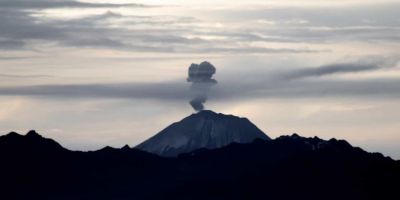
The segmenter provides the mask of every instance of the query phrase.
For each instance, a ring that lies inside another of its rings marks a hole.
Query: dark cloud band
[[[260,98],[317,98],[333,96],[337,97],[374,98],[400,97],[400,78],[390,78],[360,79],[356,80],[346,79],[301,79],[304,77],[311,77],[339,73],[358,72],[367,70],[378,70],[389,67],[393,67],[393,65],[385,65],[386,61],[375,61],[380,65],[362,65],[356,70],[354,69],[358,62],[345,66],[351,66],[349,70],[340,64],[334,64],[322,66],[311,70],[307,68],[285,74],[281,72],[266,74],[261,72],[251,75],[251,79],[240,80],[233,77],[222,81],[211,90],[208,84],[211,81],[199,82],[189,87],[181,81],[173,81],[157,83],[131,83],[109,84],[46,85],[11,87],[0,87],[0,95],[5,96],[26,96],[52,98],[114,98],[137,99],[151,99],[163,101],[185,101],[189,99],[196,100],[194,106],[198,109],[202,109],[202,105],[209,96],[216,100],[224,101]],[[202,78],[196,80],[203,80],[204,77],[211,79],[210,73],[206,75],[202,74]],[[208,85],[204,90],[203,84]],[[287,77],[293,78],[289,82]]]

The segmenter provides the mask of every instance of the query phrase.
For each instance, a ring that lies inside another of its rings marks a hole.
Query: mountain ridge
[[[347,141],[335,139],[324,140],[317,137],[305,138],[298,135],[283,136],[270,140],[259,139],[247,144],[235,143],[216,149],[208,149],[198,150],[171,158],[163,157],[126,146],[119,148],[106,147],[96,151],[85,152],[65,150],[56,150],[62,145],[41,146],[52,140],[33,134],[23,136],[15,133],[0,137],[0,175],[3,179],[0,183],[0,199],[95,199],[99,200],[118,199],[193,199],[197,200],[212,199],[265,199],[266,195],[271,199],[321,199],[321,195],[326,199],[391,199],[399,197],[396,184],[400,177],[400,162],[378,153],[368,153],[360,148],[351,146]]]
[[[344,147],[353,148],[370,154],[374,154],[400,163],[400,160],[396,160],[379,152],[368,152],[359,147],[352,146],[350,143],[345,140],[341,139],[332,138],[325,140],[320,138],[316,136],[312,137],[303,137],[297,134],[296,132],[291,135],[282,135],[274,139],[268,140],[259,139],[255,139],[252,143],[240,143],[232,142],[232,143],[222,147],[214,149],[200,148],[191,152],[183,153],[178,157],[185,156],[191,155],[190,156],[196,155],[200,152],[211,151],[223,149],[228,148],[232,146],[239,145],[243,146],[257,144],[263,144],[267,143],[271,141],[288,141],[299,140],[310,146],[311,150],[318,150],[322,146],[327,146],[333,143],[336,145],[340,145]],[[34,130],[30,130],[24,135],[18,133],[13,131],[6,134],[0,136],[0,150],[5,147],[4,143],[6,140],[13,139],[11,140],[20,139],[24,140],[26,139],[33,138],[41,143],[37,143],[33,146],[40,147],[42,142],[52,143],[53,147],[61,148],[66,151],[80,153],[88,153],[110,151],[124,151],[135,150],[149,154],[156,155],[159,157],[163,157],[153,153],[148,152],[132,147],[130,147],[127,143],[120,148],[116,147],[106,146],[97,150],[82,151],[78,150],[71,150],[64,147],[56,141],[52,139],[44,137],[38,133]],[[21,145],[22,143],[18,142],[18,144],[12,144],[15,145]]]

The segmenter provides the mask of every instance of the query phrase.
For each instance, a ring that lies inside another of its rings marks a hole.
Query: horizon
[[[71,149],[65,146],[60,142],[52,138],[48,137],[46,137],[41,133],[33,129],[31,129],[24,134],[19,132],[12,131],[6,134],[3,136],[15,133],[21,136],[26,136],[31,133],[35,133],[38,135],[47,139],[51,139],[60,145],[64,148],[70,151],[90,152],[95,151],[99,151],[105,148],[109,147],[117,149],[122,149],[126,147],[130,148],[135,149],[141,144],[152,138],[154,136],[161,132],[162,132],[162,130],[159,132],[155,134],[133,146],[127,143],[127,144],[120,146],[115,146],[107,145],[100,147],[96,149],[81,149],[83,150],[75,149]],[[300,134],[296,133],[292,133],[290,134],[286,134],[280,135],[274,138],[269,138],[269,140],[267,141],[275,140],[279,138],[289,136],[289,137],[294,136],[299,136],[307,139],[312,138],[322,139],[323,140],[328,141],[332,139],[340,140],[344,139],[336,138],[319,138],[318,136],[310,137],[306,137]],[[241,116],[237,116],[229,114],[221,113],[210,110],[204,109],[205,110],[196,111],[190,115],[176,122],[179,122],[191,116],[198,114],[202,112],[210,112],[217,115],[231,116],[236,117],[242,119],[248,119],[245,117]],[[369,153],[377,153],[381,154],[385,157],[389,157],[392,159],[397,160],[399,159],[380,153],[382,152],[370,152],[366,151]],[[267,133],[262,132],[268,137],[269,137]],[[168,128],[168,126],[163,129],[164,130]],[[145,152],[147,152],[144,150],[138,149]],[[254,125],[258,128],[256,124],[252,124]],[[354,147],[358,147],[351,144]],[[349,142],[345,140],[344,140],[344,141]]]
[[[341,0],[333,2],[312,0],[276,1],[252,0],[248,2],[220,0],[201,3],[196,1],[170,0],[131,1],[125,0],[110,1],[106,0],[65,1],[45,0],[0,0],[0,91],[0,136],[12,132],[25,133],[33,129],[45,137],[54,139],[64,147],[73,150],[96,150],[106,146],[121,147],[127,144],[132,147],[146,140],[174,122],[178,121],[194,112],[188,102],[199,97],[205,108],[213,111],[247,118],[271,138],[296,133],[304,137],[318,137],[326,140],[331,138],[342,139],[369,152],[379,152],[394,159],[400,159],[400,53],[400,21],[400,0],[385,0],[377,2],[370,0]],[[217,70],[207,78],[214,81],[213,86],[205,89],[193,97],[191,85],[197,82],[187,82],[189,65],[209,61]]]

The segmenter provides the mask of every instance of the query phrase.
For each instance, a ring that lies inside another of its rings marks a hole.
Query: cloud
[[[44,20],[30,15],[33,13],[26,11],[1,10],[0,15],[1,20],[0,23],[0,44],[3,44],[1,49],[5,50],[14,49],[33,49],[36,43],[39,41],[46,43],[55,43],[61,46],[92,47],[127,48],[126,46],[121,40],[121,38],[117,39],[114,31],[122,33],[126,31],[97,26],[93,21],[85,20],[84,17],[81,21],[77,20],[66,21],[64,20]],[[96,34],[100,32],[104,34]]]
[[[394,42],[399,40],[400,31],[399,27],[400,23],[399,19],[400,15],[396,8],[400,5],[398,2],[379,2],[377,3],[364,5],[356,4],[351,5],[323,7],[315,6],[267,6],[247,7],[242,9],[225,9],[219,10],[209,13],[209,15],[223,17],[227,20],[239,21],[243,24],[250,22],[256,25],[246,27],[246,32],[240,32],[242,39],[246,39],[250,41],[272,41],[289,43],[301,43],[305,42],[310,43],[335,42],[339,41],[352,42],[358,41],[361,42],[372,41],[377,42]],[[299,22],[297,23],[287,23],[289,22]],[[228,34],[235,34],[233,32]]]
[[[289,53],[307,53],[326,52],[326,50],[319,50],[307,48],[272,48],[251,46],[247,44],[239,44],[234,40],[228,43],[224,41],[205,40],[198,37],[189,38],[184,35],[195,33],[192,30],[179,28],[179,20],[185,20],[178,17],[174,23],[172,19],[169,22],[170,26],[164,28],[163,20],[155,17],[148,17],[126,16],[111,12],[69,20],[56,20],[44,19],[31,16],[31,12],[21,11],[6,11],[0,13],[0,18],[5,19],[0,22],[0,29],[5,31],[0,32],[0,44],[4,43],[3,50],[16,49],[33,49],[38,41],[46,42],[55,45],[60,46],[92,48],[102,48],[115,49],[125,51],[148,52],[183,53],[219,53],[232,54]],[[111,27],[107,20],[116,18],[122,18],[132,26],[146,24],[149,26],[161,26],[159,29],[153,30],[145,28],[140,28],[133,31],[129,29],[118,27]]]
[[[400,40],[400,22],[389,17],[398,15],[394,8],[396,4],[382,4],[360,8],[352,6],[325,8],[323,12],[315,7],[279,7],[250,6],[245,8],[235,7],[216,11],[205,7],[201,18],[197,10],[183,15],[128,15],[129,12],[119,13],[112,9],[124,6],[132,6],[139,9],[158,9],[153,11],[163,13],[164,6],[153,6],[138,4],[113,4],[91,3],[68,0],[0,0],[0,47],[0,51],[17,50],[39,50],[45,52],[58,47],[65,47],[99,49],[109,49],[121,51],[165,53],[172,54],[176,53],[189,54],[230,54],[234,55],[251,54],[282,54],[321,53],[332,52],[330,42],[350,42],[354,44],[358,42],[391,42]],[[54,8],[78,8],[110,8],[108,12],[73,18],[52,18],[47,15],[43,15],[43,9]],[[273,21],[272,25],[259,24],[260,21]],[[377,14],[370,15],[362,9],[370,11],[376,10]],[[236,25],[245,23],[244,27]],[[215,26],[216,20],[220,26]],[[184,9],[175,7],[170,9]],[[348,11],[343,13],[340,9]]]
[[[3,9],[43,9],[66,8],[102,8],[125,7],[147,7],[147,5],[139,4],[124,4],[102,3],[91,3],[69,0],[0,0],[0,8]]]
[[[339,97],[356,97],[363,98],[367,97],[374,98],[400,97],[400,79],[393,78],[358,80],[346,80],[342,81],[334,80],[327,81],[317,80],[300,80],[292,82],[274,82],[255,77],[252,82],[241,82],[235,81],[222,83],[209,92],[211,97],[215,100],[231,101],[258,98],[306,98]],[[175,82],[149,83],[132,83],[110,84],[84,84],[62,85],[46,85],[28,86],[6,87],[0,87],[0,96],[24,96],[67,99],[86,98],[137,99],[150,99],[164,101],[185,101],[191,98],[190,91],[186,85]]]
[[[21,49],[34,49],[37,43],[42,44],[57,44],[61,46],[90,47],[124,48],[141,49],[141,45],[128,45],[123,42],[127,39],[121,35],[126,34],[127,30],[120,28],[111,28],[106,25],[100,26],[98,23],[108,18],[118,17],[117,13],[108,12],[104,14],[68,20],[57,19],[53,19],[42,16],[34,15],[40,13],[40,9],[55,8],[104,8],[127,7],[134,7],[147,8],[152,6],[137,4],[122,4],[100,3],[90,3],[66,0],[0,0],[0,31],[0,50],[4,51]],[[98,34],[100,32],[103,34]]]
[[[239,33],[229,29],[225,30],[210,31],[216,29],[211,24],[203,27],[196,24],[205,24],[209,23],[190,16],[143,16],[125,15],[111,11],[72,19],[62,19],[50,18],[40,14],[40,9],[70,6],[93,8],[100,7],[114,7],[125,6],[121,4],[107,4],[85,3],[73,1],[48,1],[44,0],[32,1],[20,1],[0,0],[4,7],[0,7],[0,31],[0,50],[6,51],[11,49],[30,50],[38,48],[45,51],[42,46],[53,47],[73,47],[99,49],[114,49],[123,51],[177,53],[194,53],[205,54],[212,53],[235,54],[260,54],[283,53],[312,53],[326,51],[317,49],[303,48],[274,48],[263,46],[252,46],[252,42],[269,40],[266,38],[258,37],[251,33]],[[221,36],[226,39],[205,39],[203,36]],[[152,6],[139,5],[140,8],[147,9]]]
[[[223,80],[210,91],[209,96],[218,101],[238,101],[247,99],[262,98],[291,98],[295,99],[306,98],[341,97],[364,98],[400,98],[400,78],[376,78],[354,79],[303,79],[307,77],[316,77],[341,73],[349,73],[375,70],[379,70],[393,66],[385,63],[392,63],[391,58],[389,58],[384,61],[373,61],[378,65],[373,65],[368,61],[364,61],[371,64],[362,65],[360,60],[346,65],[340,64],[334,64],[326,65],[312,69],[308,68],[300,69],[293,72],[281,72],[281,71],[266,73],[262,71],[258,71],[252,74],[243,74],[238,77],[231,77]],[[69,98],[102,98],[137,99],[150,99],[164,101],[186,101],[193,98],[192,90],[180,80],[155,83],[131,83],[109,84],[86,84],[64,85],[45,85],[29,86],[7,87],[0,87],[0,95],[7,96],[25,96],[68,99]],[[201,80],[192,76],[189,80]],[[251,77],[245,79],[241,76]],[[211,79],[210,74],[206,76]]]
[[[271,48],[257,47],[253,47],[249,46],[251,47],[220,47],[204,48],[199,50],[200,52],[209,53],[214,53],[212,52],[219,53],[244,53],[248,54],[265,53],[314,53],[323,52],[327,52],[330,50],[319,50],[304,48]]]
[[[393,57],[391,58],[383,59],[375,58],[371,58],[360,60],[355,62],[343,63],[338,63],[326,65],[314,68],[305,68],[297,70],[294,70],[283,75],[287,79],[296,79],[312,77],[326,76],[335,74],[352,73],[377,70],[393,67],[395,67],[397,62],[398,62],[398,58]]]
[[[224,87],[224,89],[217,88],[213,90],[211,95],[215,99],[235,100],[263,98],[288,98],[292,99],[313,98],[321,98],[332,97],[345,98],[349,97],[354,98],[384,98],[400,98],[400,79],[392,78],[384,78],[382,79],[354,80],[301,80],[286,82],[277,82],[257,80],[242,85],[230,83],[221,83],[219,87]]]
[[[0,77],[9,78],[50,78],[54,76],[46,75],[35,74],[31,75],[25,75],[9,74],[1,74],[0,72]],[[18,58],[20,57],[12,58],[10,56],[10,59],[25,59],[23,58]],[[1,56],[0,59],[2,59]]]
[[[31,96],[42,97],[65,98],[122,98],[153,99],[162,99],[166,100],[181,99],[189,98],[188,92],[189,90],[184,83],[172,82],[168,82],[164,83],[132,83],[110,84],[82,84],[60,85],[44,85],[28,86],[6,87],[0,87],[0,95],[11,96]]]
[[[0,50],[9,50],[20,49],[24,47],[25,45],[25,43],[23,41],[10,39],[1,39],[0,37]],[[1,17],[1,13],[0,15]],[[1,28],[1,24],[0,26]]]

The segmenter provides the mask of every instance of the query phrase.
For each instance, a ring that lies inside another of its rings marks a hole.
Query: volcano
[[[270,140],[270,138],[246,118],[218,113],[208,110],[204,110],[187,117],[178,122],[172,124],[157,134],[135,147],[140,150],[156,154],[167,157],[174,157],[183,153],[188,153],[198,149],[213,149],[223,147],[233,143],[250,143],[257,139]]]

